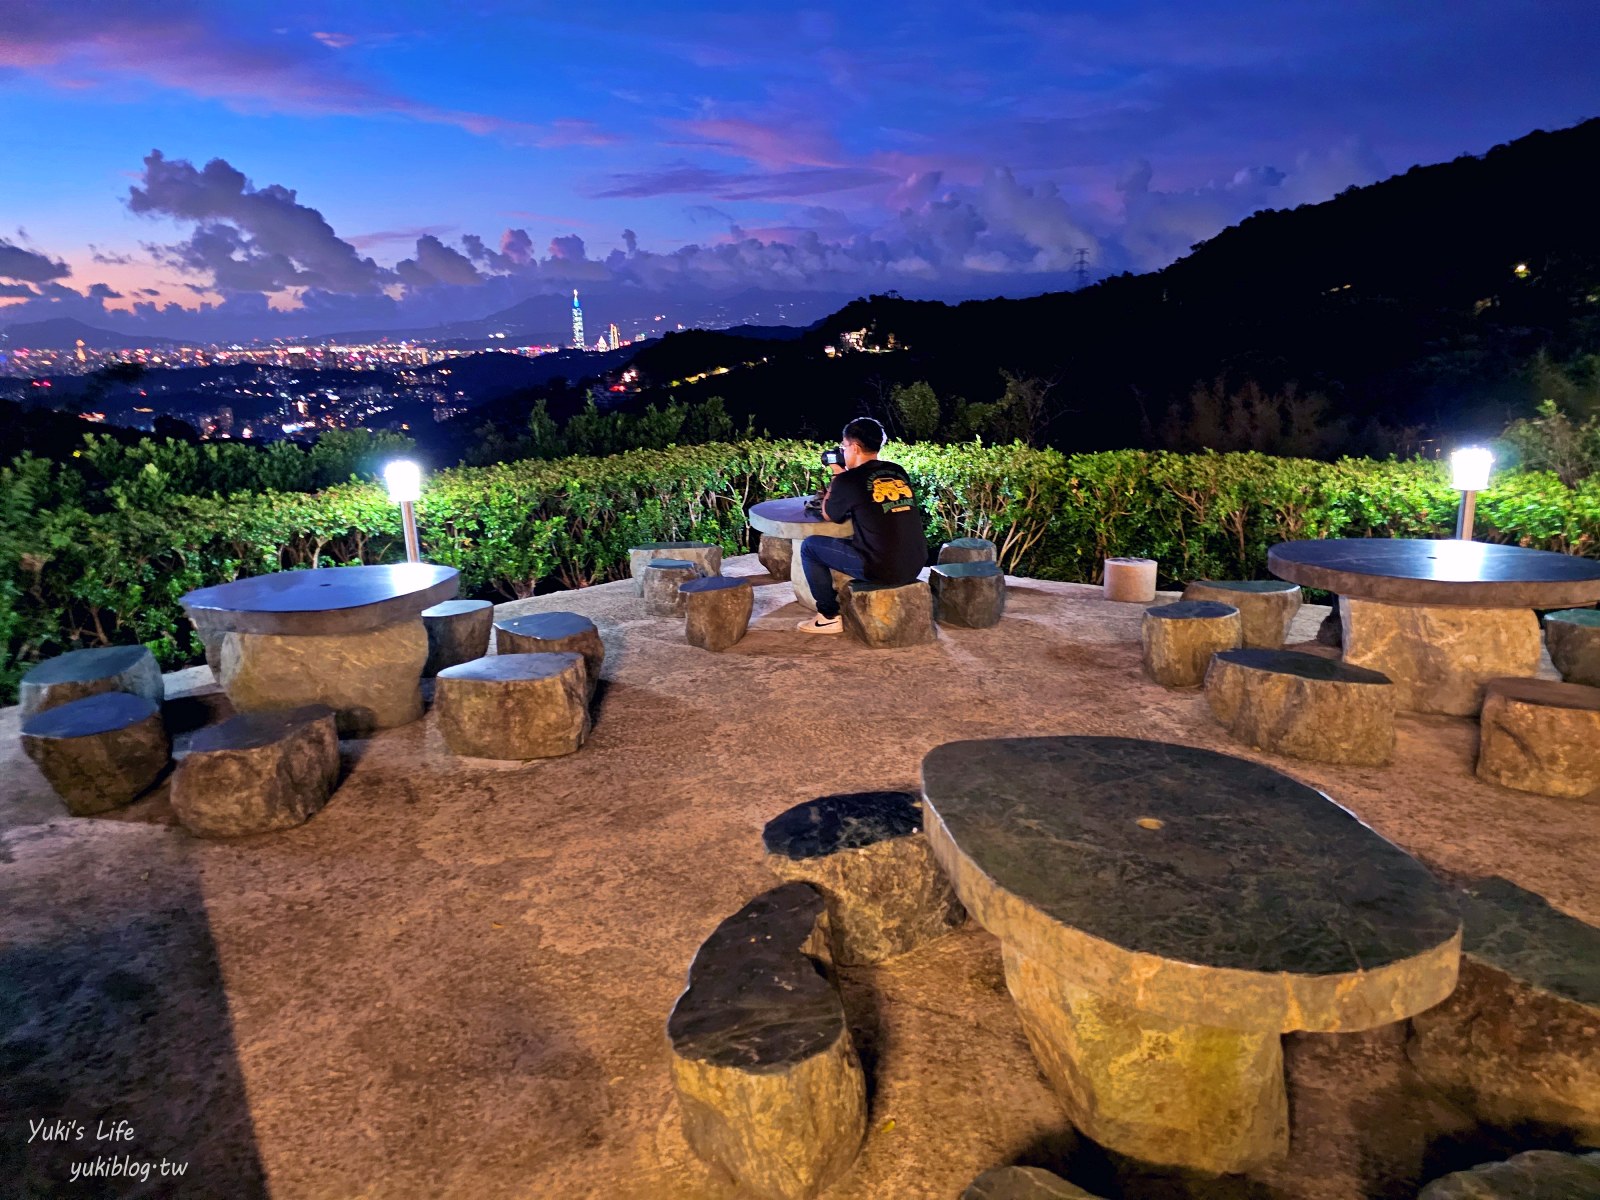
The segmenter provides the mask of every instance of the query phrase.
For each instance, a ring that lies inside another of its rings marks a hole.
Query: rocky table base
[[[696,1154],[733,1176],[745,1193],[768,1200],[805,1200],[818,1195],[850,1168],[866,1132],[865,1079],[849,1033],[839,992],[825,973],[830,949],[826,909],[821,895],[803,883],[788,883],[763,894],[723,922],[702,945],[690,967],[688,987],[676,1003],[668,1023],[672,1075],[686,1139]]]
[[[796,544],[790,539],[767,534],[761,534],[757,554],[759,561],[773,579],[790,579]]]
[[[994,543],[988,539],[973,537],[965,537],[950,540],[941,545],[936,560],[938,564],[945,564],[971,562],[997,562],[997,549]]]
[[[1005,946],[1005,976],[1033,1053],[1077,1128],[1095,1140],[1140,1159],[1220,1173],[1240,1172],[1282,1158],[1288,1150],[1288,1110],[1279,1034],[1182,1023],[1129,1007],[1081,988]],[[1194,1012],[1205,1013],[1204,982],[1196,986]]]
[[[1540,661],[1541,641],[1537,617],[1528,609],[1399,605],[1345,596],[1340,599],[1344,661],[1383,672],[1394,683],[1399,710],[1463,716],[1477,715],[1482,705],[1484,686],[1489,679],[1504,676],[1532,676]]]
[[[356,737],[419,720],[424,713],[419,680],[429,653],[427,632],[420,617],[357,633],[309,635],[226,633],[221,649],[221,684],[235,708],[241,712],[288,709],[321,703],[334,710],[339,734]]]
[[[960,1200],[1099,1200],[1094,1195],[1079,1188],[1049,1171],[1040,1168],[1017,1166],[1008,1166],[986,1171],[963,1190]]]
[[[581,654],[565,653],[499,654],[443,670],[437,678],[434,709],[440,732],[452,753],[465,756],[507,760],[527,760],[562,756],[579,750],[590,732],[586,666]]]
[[[108,811],[131,801],[154,782],[168,763],[169,743],[160,711],[149,700],[122,692],[106,692],[67,703],[36,714],[22,725],[21,745],[72,815],[85,816]]]
[[[779,878],[807,882],[819,889],[827,900],[836,961],[848,965],[879,962],[911,950],[958,927],[967,916],[922,834],[922,814],[918,798],[906,792],[874,792],[828,796],[794,807],[767,824],[762,833],[767,865]]]
[[[1545,617],[1545,641],[1553,664],[1565,682],[1600,687],[1600,609],[1571,609],[1547,613]]]
[[[1480,778],[1512,789],[1579,800],[1600,793],[1600,688],[1539,679],[1492,679],[1486,686],[1486,696],[1480,720],[1480,744],[1476,772]]]
[[[1237,581],[1202,580],[1191,583],[1183,590],[1184,601],[1211,601],[1230,605],[1238,609],[1241,617],[1241,647],[1276,649],[1283,647],[1290,626],[1303,601],[1299,585],[1275,580]]]
[[[173,751],[177,763],[170,796],[179,819],[191,833],[206,837],[232,837],[289,828],[303,823],[325,806],[338,779],[340,758],[334,713],[325,706],[309,706],[295,710],[241,714],[180,738]]]

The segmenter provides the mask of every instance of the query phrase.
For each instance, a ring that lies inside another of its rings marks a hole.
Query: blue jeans
[[[818,614],[826,618],[839,616],[839,606],[831,571],[838,570],[854,579],[866,579],[865,566],[861,554],[848,539],[819,535],[810,535],[801,542],[800,550],[803,572],[817,605]]]

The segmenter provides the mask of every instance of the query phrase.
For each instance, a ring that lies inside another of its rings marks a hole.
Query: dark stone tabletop
[[[435,604],[423,610],[420,615],[426,618],[444,618],[482,611],[493,607],[490,601],[474,599],[450,599]]]
[[[1212,580],[1195,580],[1192,585],[1227,590],[1254,593],[1277,593],[1291,591],[1299,585],[1275,579],[1271,580],[1228,581]]]
[[[994,546],[990,539],[974,537],[961,537],[948,540],[942,545],[964,549],[982,549]]]
[[[597,630],[594,622],[579,614],[568,612],[543,612],[503,618],[495,621],[495,628],[502,629],[514,634],[544,640],[560,640]]]
[[[698,571],[698,566],[694,562],[685,559],[665,558],[650,559],[646,565],[650,569],[661,569],[676,570],[689,569]]]
[[[1600,711],[1600,688],[1587,685],[1534,678],[1506,676],[1489,679],[1486,684],[1486,698],[1499,695],[1516,702],[1554,708]]]
[[[73,701],[34,715],[23,724],[21,732],[30,737],[65,739],[94,736],[135,725],[156,714],[157,708],[149,699],[123,692],[108,692]]]
[[[196,623],[210,630],[261,634],[330,635],[362,633],[403,619],[417,617],[421,611],[457,594],[459,572],[453,567],[416,563],[335,567],[277,572],[195,590],[181,598],[185,610]]]
[[[34,685],[49,685],[71,682],[86,682],[121,674],[137,666],[142,660],[152,657],[150,650],[142,644],[93,648],[71,651],[42,662],[30,669],[23,677],[22,681]]]
[[[504,682],[527,681],[548,678],[562,674],[576,661],[583,662],[583,655],[572,651],[498,654],[441,669],[435,679],[484,682]]]
[[[711,549],[715,547],[710,543],[699,541],[666,541],[662,542],[649,542],[641,543],[630,548],[636,550],[689,549]]]
[[[1558,608],[1588,604],[1600,600],[1600,561],[1571,555],[1507,545],[1449,539],[1362,538],[1295,541],[1276,544],[1269,551],[1268,570],[1285,580],[1355,598],[1403,604],[1525,608]]]
[[[1315,680],[1348,683],[1388,685],[1393,682],[1382,672],[1347,663],[1341,660],[1298,651],[1258,648],[1245,648],[1219,652],[1216,657],[1243,667]]]
[[[923,827],[919,798],[909,792],[878,791],[824,796],[793,807],[767,823],[762,833],[765,852],[797,860],[820,857],[844,850],[862,848],[892,839],[919,833]]]
[[[791,497],[765,501],[752,506],[747,516],[752,527],[765,534],[797,540],[813,534],[843,537],[850,537],[853,532],[852,522],[838,523],[827,521],[819,515],[807,511],[805,507],[807,497]]]
[[[1450,894],[1425,868],[1321,793],[1261,764],[1193,747],[1115,737],[1036,737],[948,743],[935,748],[923,761],[924,796],[955,844],[997,887],[1056,922],[1128,950],[1190,964],[1252,972],[1321,975],[1363,971],[1419,955],[1454,939],[1461,922]]]
[[[220,722],[180,736],[173,745],[173,759],[180,759],[194,753],[258,749],[281,741],[303,727],[318,720],[333,720],[334,710],[324,705],[314,704],[291,709],[239,713]]]
[[[1003,576],[1003,572],[998,563],[992,560],[979,560],[942,563],[931,567],[932,572],[948,578]]]
[[[1457,896],[1464,922],[1463,952],[1537,987],[1600,1011],[1600,930],[1553,907],[1544,898],[1497,876],[1467,882]]]
[[[1238,614],[1238,609],[1233,606],[1214,601],[1179,601],[1149,608],[1144,611],[1146,616],[1158,619],[1214,619]]]
[[[696,593],[738,588],[747,588],[751,586],[749,580],[744,577],[732,577],[719,575],[699,578],[680,584],[679,591],[683,593]]]
[[[779,1071],[827,1049],[845,1032],[845,1017],[839,993],[803,948],[824,915],[825,903],[817,889],[799,882],[784,884],[759,896],[723,922],[701,946],[690,967],[688,987],[676,1003],[668,1023],[668,1035],[676,1054],[715,1065],[752,1071]]]

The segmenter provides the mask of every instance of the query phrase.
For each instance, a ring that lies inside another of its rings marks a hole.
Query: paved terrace
[[[427,721],[344,746],[346,778],[331,804],[305,827],[229,843],[197,841],[176,826],[162,791],[111,817],[69,819],[17,746],[17,709],[0,711],[0,1178],[5,1192],[50,1196],[496,1197],[733,1200],[682,1142],[666,1064],[663,1026],[696,947],[717,922],[772,883],[761,866],[761,825],[796,802],[833,791],[916,787],[922,755],[949,739],[1061,732],[1145,736],[1247,754],[1224,739],[1199,694],[1167,692],[1140,674],[1137,605],[1108,604],[1093,587],[1013,579],[1007,618],[996,630],[944,630],[937,645],[885,653],[792,631],[802,612],[750,556],[726,568],[758,579],[753,630],[733,651],[715,656],[685,645],[681,621],[647,618],[627,582],[514,603],[500,612],[575,609],[598,622],[610,652],[593,737],[579,755],[521,766],[452,759]],[[1098,1158],[1059,1159],[1072,1141],[1060,1109],[1036,1067],[1003,984],[998,942],[970,922],[961,932],[883,967],[844,970],[846,997],[872,1089],[868,1140],[837,1200],[950,1199],[981,1169],[1017,1160],[1051,1166],[1109,1193]],[[1600,922],[1600,849],[1584,806],[1494,789],[1473,777],[1474,722],[1403,716],[1394,767],[1350,769],[1263,758],[1336,797],[1379,831],[1439,869],[1506,876],[1586,921]],[[1422,1088],[1389,1029],[1365,1035],[1289,1036],[1286,1051],[1293,1126],[1292,1158],[1267,1176],[1185,1191],[1134,1180],[1123,1194],[1322,1198],[1412,1195],[1405,1182],[1449,1170],[1473,1123]],[[71,1165],[101,1155],[187,1163],[185,1182],[70,1181]],[[173,713],[197,721],[221,700],[204,668],[167,677]],[[79,1121],[84,1141],[28,1142],[30,1116]],[[127,1119],[132,1140],[95,1143],[96,1122]],[[1310,640],[1326,609],[1305,608],[1290,640]]]

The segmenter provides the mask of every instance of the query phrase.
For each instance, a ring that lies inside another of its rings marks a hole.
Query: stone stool
[[[85,649],[67,652],[31,668],[22,678],[19,685],[19,701],[23,718],[85,697],[110,692],[121,692],[144,697],[159,708],[164,699],[164,685],[159,667],[151,651],[142,644]]]
[[[680,594],[686,598],[686,638],[691,645],[711,651],[726,650],[745,636],[753,609],[753,588],[747,579],[716,576],[691,580],[680,585]]]
[[[1600,1144],[1600,981],[1600,930],[1551,906],[1544,898],[1499,877],[1470,881],[1457,895],[1463,921],[1462,954],[1458,986],[1443,1003],[1413,1016],[1407,1053],[1420,1075],[1478,1121],[1499,1128],[1556,1128],[1574,1131],[1582,1143]]]
[[[1150,604],[1155,598],[1157,579],[1157,560],[1138,558],[1115,557],[1104,559],[1103,582],[1103,596],[1105,600]]]
[[[554,653],[573,652],[581,654],[585,660],[588,694],[592,697],[600,679],[606,653],[604,644],[596,625],[587,618],[575,613],[557,611],[502,618],[494,623],[497,652],[505,654]]]
[[[938,553],[937,564],[968,562],[997,562],[997,551],[993,542],[987,539],[974,537],[965,537],[950,540],[942,544]]]
[[[28,718],[21,727],[21,745],[72,815],[92,815],[125,805],[147,789],[168,765],[169,742],[159,710],[148,698],[113,690],[61,704]]]
[[[1241,614],[1229,604],[1206,601],[1182,601],[1146,609],[1141,626],[1142,657],[1145,671],[1154,680],[1168,687],[1197,687],[1203,683],[1213,654],[1239,647],[1241,638]]]
[[[933,622],[932,596],[928,584],[920,581],[894,586],[855,581],[840,595],[844,629],[871,648],[900,648],[932,642],[938,637]]]
[[[451,599],[425,609],[420,614],[428,639],[428,656],[421,675],[426,678],[433,677],[443,668],[471,661],[487,655],[494,618],[492,603],[485,600]]]
[[[1529,1150],[1501,1162],[1487,1163],[1444,1176],[1430,1183],[1418,1193],[1417,1200],[1589,1200],[1600,1195],[1600,1151],[1569,1153],[1552,1150]]]
[[[761,564],[774,579],[783,580],[790,580],[793,563],[794,543],[791,539],[764,534],[760,538],[757,556]]]
[[[1488,681],[1480,721],[1480,741],[1476,772],[1480,778],[1516,790],[1557,797],[1584,798],[1600,789],[1600,687],[1527,678],[1496,678]]]
[[[448,748],[457,755],[508,760],[547,758],[573,753],[582,746],[590,731],[585,661],[581,653],[499,654],[442,670],[437,677],[434,706],[439,728]]]
[[[1007,594],[1004,573],[995,561],[974,559],[942,562],[931,569],[928,581],[932,591],[935,620],[940,624],[971,628],[987,628],[998,624],[1004,611]]]
[[[1545,614],[1544,626],[1546,646],[1553,664],[1566,682],[1600,687],[1600,609],[1568,609]]]
[[[693,561],[671,558],[659,558],[649,561],[642,575],[646,611],[654,616],[685,616],[687,609],[687,598],[678,591],[682,584],[706,576],[701,568]]]
[[[1096,1196],[1083,1190],[1052,1173],[1041,1168],[1018,1166],[1008,1166],[987,1171],[974,1180],[961,1194],[959,1200],[1099,1200]]]
[[[1307,653],[1283,650],[1239,649],[1215,654],[1205,677],[1206,697],[1213,713],[1236,740],[1252,747],[1312,761],[1374,766],[1386,764],[1394,751],[1396,694],[1389,678],[1379,672]]]
[[[1277,580],[1219,581],[1202,580],[1190,583],[1184,590],[1183,599],[1187,601],[1212,601],[1230,605],[1239,610],[1242,624],[1242,648],[1282,649],[1291,623],[1302,604],[1302,591],[1298,585]]]
[[[829,975],[827,911],[821,895],[805,883],[789,883],[762,894],[720,924],[699,949],[689,969],[688,986],[675,1005],[667,1025],[673,1078],[685,1139],[696,1154],[731,1175],[745,1194],[772,1200],[810,1200],[848,1171],[865,1136],[865,1077],[850,1036],[840,995]]]
[[[244,713],[178,738],[174,748],[175,767],[170,798],[181,823],[193,834],[204,837],[231,837],[289,828],[303,823],[325,806],[338,779],[340,762],[334,711],[325,705],[311,705],[289,710]]]
[[[960,926],[967,914],[933,856],[922,830],[922,811],[918,797],[905,792],[868,792],[825,796],[791,808],[768,823],[762,833],[768,868],[781,879],[806,881],[818,888],[826,899],[836,961],[846,965],[876,963],[911,950]]]
[[[699,567],[699,573],[704,576],[713,576],[721,573],[722,553],[720,548],[709,543],[693,541],[647,543],[629,549],[630,575],[634,580],[636,594],[644,595],[644,578],[647,564],[654,560],[667,558],[692,562]]]

